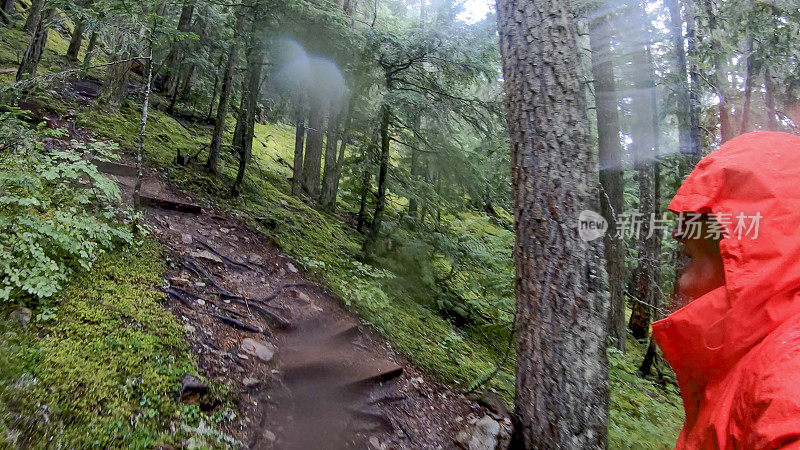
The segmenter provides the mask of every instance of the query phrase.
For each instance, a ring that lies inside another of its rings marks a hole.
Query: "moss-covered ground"
[[[102,256],[91,271],[78,275],[55,301],[34,308],[33,326],[23,329],[8,317],[8,308],[4,308],[0,325],[0,446],[9,445],[26,448],[151,448],[156,444],[178,445],[189,438],[202,443],[202,437],[193,436],[202,416],[197,406],[184,405],[179,401],[180,381],[184,374],[198,374],[185,341],[183,328],[163,304],[165,297],[157,288],[163,281],[163,260],[158,243],[147,238],[141,246],[113,251]]]

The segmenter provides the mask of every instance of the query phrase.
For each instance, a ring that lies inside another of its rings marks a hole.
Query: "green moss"
[[[668,382],[659,387],[651,381],[640,376],[637,372],[647,346],[629,338],[626,346],[627,352],[623,355],[613,349],[609,351],[609,373],[611,393],[610,399],[609,448],[621,449],[625,448],[636,449],[673,449],[684,418],[681,398],[674,383]]]
[[[196,374],[180,324],[162,304],[164,295],[155,288],[162,283],[163,259],[157,244],[149,239],[140,248],[115,251],[102,256],[91,272],[77,276],[55,304],[39,306],[33,313],[50,320],[36,323],[41,328],[34,334],[4,320],[0,322],[0,442],[11,440],[20,431],[17,442],[29,447],[42,447],[56,443],[69,448],[118,448],[122,447],[147,448],[156,443],[177,443],[190,434],[181,427],[186,407],[178,401],[180,381],[184,374]],[[37,381],[26,386],[19,380],[33,379]],[[170,426],[180,431],[172,434]]]

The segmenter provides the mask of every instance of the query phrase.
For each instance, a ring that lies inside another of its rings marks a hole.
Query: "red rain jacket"
[[[757,235],[730,236],[719,242],[727,284],[695,300],[666,318],[653,324],[653,335],[676,374],[684,404],[686,419],[675,448],[688,449],[800,449],[800,138],[786,133],[758,132],[743,135],[731,140],[701,161],[679,189],[669,206],[673,212],[732,214],[729,234],[737,224],[736,215],[754,216],[761,213]]]

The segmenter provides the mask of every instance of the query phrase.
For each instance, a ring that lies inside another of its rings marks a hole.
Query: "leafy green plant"
[[[20,301],[26,298],[49,298],[60,290],[72,272],[77,269],[88,270],[100,254],[120,244],[132,244],[134,237],[132,230],[121,222],[130,217],[118,207],[120,192],[115,182],[98,172],[96,166],[73,151],[44,149],[44,138],[60,137],[63,132],[47,129],[42,126],[32,127],[25,121],[26,115],[17,109],[0,114],[0,136],[15,136],[19,138],[5,140],[0,152],[0,301]],[[108,157],[107,144],[96,142],[88,144],[75,143],[73,147],[88,150],[100,157]]]

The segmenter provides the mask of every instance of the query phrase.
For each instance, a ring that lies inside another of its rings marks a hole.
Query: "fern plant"
[[[2,142],[0,149],[0,302],[9,301],[19,302],[31,299],[51,297],[61,289],[74,270],[89,270],[94,260],[102,253],[118,245],[133,243],[134,234],[124,223],[130,215],[119,207],[120,193],[115,182],[98,172],[96,166],[78,154],[76,150],[87,150],[101,157],[109,157],[108,143],[96,142],[85,144],[73,142],[69,150],[45,150],[43,139],[63,137],[63,131],[47,129],[43,126],[34,127],[26,123],[26,114],[16,108],[0,114],[0,135]]]

